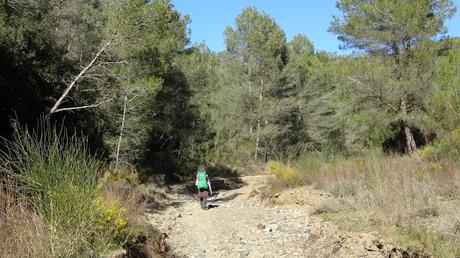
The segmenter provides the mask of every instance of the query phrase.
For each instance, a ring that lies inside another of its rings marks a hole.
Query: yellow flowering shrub
[[[451,132],[451,134],[452,136],[455,141],[459,141],[460,143],[460,127],[455,129]]]
[[[283,163],[276,161],[269,161],[266,166],[267,171],[271,174],[276,176],[277,177],[282,177],[282,172],[284,165]]]
[[[94,200],[93,204],[96,220],[96,228],[104,232],[111,232],[114,239],[123,238],[126,232],[128,222],[126,209],[122,208],[117,201],[111,201],[109,202],[105,201],[103,197],[99,196]]]
[[[273,175],[279,179],[292,186],[295,185],[301,185],[302,181],[301,180],[301,176],[300,172],[296,169],[290,166],[286,165],[281,162],[277,161],[270,161],[267,163],[266,170],[267,170],[269,174]]]
[[[425,147],[424,147],[421,153],[424,158],[428,160],[432,160],[437,159],[437,157],[439,154],[439,150],[434,146],[427,146]]]

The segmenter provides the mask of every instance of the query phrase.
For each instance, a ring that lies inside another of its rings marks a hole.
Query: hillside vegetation
[[[381,231],[396,241],[440,257],[455,257],[460,255],[458,238],[460,218],[455,214],[459,207],[460,87],[460,39],[448,37],[445,22],[456,13],[453,0],[364,1],[337,0],[338,16],[332,17],[329,31],[340,39],[344,48],[353,50],[353,54],[341,56],[316,49],[308,35],[297,35],[288,41],[285,33],[273,17],[252,7],[246,7],[224,31],[226,50],[215,54],[204,44],[190,44],[189,16],[179,13],[169,0],[128,0],[18,1],[0,0],[0,134],[2,141],[0,156],[0,256],[11,257],[83,257],[103,255],[120,248],[138,244],[138,236],[159,237],[157,232],[142,221],[141,216],[152,195],[153,179],[164,178],[169,183],[191,179],[197,165],[206,163],[212,176],[236,175],[264,169],[276,177],[268,189],[272,192],[307,184],[331,193],[335,200],[318,207],[318,214],[346,228]]]

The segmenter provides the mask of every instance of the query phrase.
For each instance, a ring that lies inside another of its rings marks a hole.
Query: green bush
[[[94,254],[99,248],[104,248],[111,239],[104,239],[108,232],[113,231],[110,227],[116,227],[117,225],[101,225],[101,210],[94,206],[99,205],[96,201],[100,195],[97,189],[100,163],[94,156],[89,153],[86,142],[83,138],[67,134],[65,130],[59,130],[48,123],[42,123],[39,130],[31,132],[27,130],[16,130],[13,141],[5,141],[5,151],[0,152],[0,164],[3,170],[18,181],[18,191],[23,200],[30,205],[45,222],[49,239],[52,254],[56,256],[77,256]],[[95,246],[95,242],[100,244],[105,241],[104,245]],[[108,209],[102,209],[104,213]]]
[[[297,160],[295,164],[296,167],[301,170],[306,172],[315,171],[321,168],[321,166],[325,164],[327,161],[325,157],[319,154],[313,153],[307,153],[302,155],[301,155]]]
[[[408,246],[415,250],[420,250],[424,252],[422,257],[426,256],[428,257],[427,253],[435,257],[460,257],[460,245],[458,242],[454,241],[448,237],[434,231],[424,226],[409,225],[401,228],[394,233],[396,242],[397,242],[405,246]]]
[[[422,156],[430,161],[438,161],[442,159],[459,160],[460,158],[460,128],[456,128],[458,129],[453,130],[450,134],[443,138],[430,145],[426,146],[422,151]]]

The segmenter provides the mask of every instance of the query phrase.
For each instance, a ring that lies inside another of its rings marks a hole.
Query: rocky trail
[[[275,205],[262,202],[256,193],[264,184],[265,176],[252,176],[242,178],[243,184],[238,188],[232,190],[218,191],[210,198],[207,210],[201,209],[197,198],[193,195],[184,193],[185,186],[177,186],[177,190],[167,194],[168,204],[162,208],[157,209],[148,214],[148,220],[169,237],[165,240],[169,247],[169,254],[178,257],[403,257],[404,251],[388,247],[371,234],[355,234],[342,232],[334,225],[312,215],[312,207],[304,204],[300,205],[293,202],[280,205]],[[289,199],[291,192],[285,194],[284,198]]]

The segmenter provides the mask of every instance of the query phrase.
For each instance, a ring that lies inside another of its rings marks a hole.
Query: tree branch
[[[88,69],[92,67],[99,57],[112,42],[113,40],[113,36],[96,54],[90,63],[80,71],[80,73],[76,76],[65,90],[61,96],[57,101],[50,111],[49,114],[50,115],[59,111],[70,110],[76,109],[74,108],[68,108],[58,109],[62,102],[67,96],[71,90],[87,71]]]
[[[112,99],[109,99],[97,104],[88,105],[76,107],[72,107],[66,108],[57,109],[52,113],[55,113],[65,111],[77,110],[84,109],[88,108],[97,107],[112,100],[114,98],[110,98]]]
[[[369,87],[363,84],[363,83],[356,79],[352,77],[349,77],[349,81],[350,80],[354,82],[363,88],[364,88],[369,92],[375,97],[380,100],[383,104],[387,105],[393,109],[395,111],[397,111],[400,110],[393,105],[385,100],[382,95],[378,94],[376,91]]]

